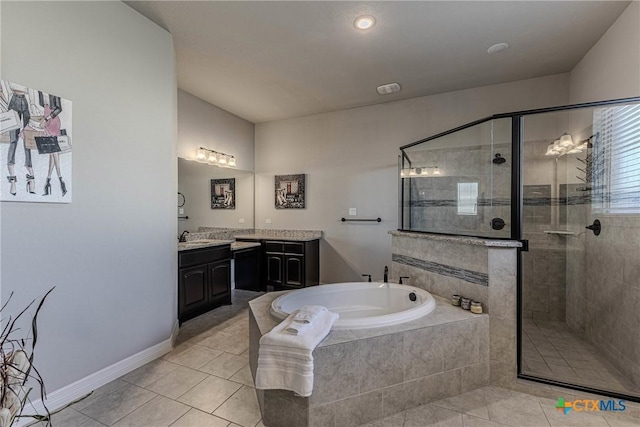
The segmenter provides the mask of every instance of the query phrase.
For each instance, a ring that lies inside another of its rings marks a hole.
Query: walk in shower
[[[617,100],[496,115],[402,147],[400,159],[400,230],[523,241],[518,261],[518,375],[524,378],[637,400],[640,396],[640,98]]]

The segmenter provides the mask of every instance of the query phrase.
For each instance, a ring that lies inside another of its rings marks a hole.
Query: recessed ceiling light
[[[367,30],[375,26],[376,21],[374,17],[372,16],[359,16],[361,17],[357,17],[354,21],[354,26],[358,29],[363,30]]]
[[[507,43],[497,43],[488,48],[487,51],[488,54],[493,54],[504,51],[505,50],[509,48],[509,44]]]

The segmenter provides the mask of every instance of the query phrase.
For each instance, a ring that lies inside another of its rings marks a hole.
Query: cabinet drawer
[[[266,243],[265,241],[265,246],[266,252],[281,253],[285,252],[284,251],[284,242],[279,242],[267,241]]]
[[[296,242],[285,242],[284,245],[284,252],[290,254],[304,254],[304,243]]]
[[[187,267],[192,265],[203,264],[231,258],[230,245],[221,247],[198,249],[184,252],[180,252],[178,257],[179,263],[179,267]]]

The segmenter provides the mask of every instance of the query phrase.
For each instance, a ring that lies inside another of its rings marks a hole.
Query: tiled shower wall
[[[548,144],[547,140],[524,142],[523,193],[523,238],[529,241],[529,252],[522,252],[523,284],[523,318],[542,320],[565,321],[566,303],[566,250],[567,236],[547,233],[551,231],[565,230],[567,225],[562,223],[562,219],[566,220],[562,191],[566,186],[563,182],[566,178],[566,158],[555,159],[545,156]]]
[[[438,166],[441,175],[437,176],[416,177],[409,179],[411,200],[407,203],[410,208],[410,229],[423,231],[501,237],[510,237],[511,149],[510,144],[497,144],[493,146],[485,145],[431,150],[411,153],[412,166]],[[458,183],[478,183],[478,203],[476,215],[458,215]],[[504,229],[497,231],[491,229],[490,225],[491,219],[497,217],[504,219],[507,224]],[[497,152],[508,161],[501,164],[493,164],[492,160]]]
[[[588,218],[589,224],[596,218],[600,219],[603,228],[600,236],[595,236],[589,231],[585,233],[584,242],[585,248],[582,274],[576,273],[575,279],[576,295],[572,295],[571,303],[577,305],[570,317],[570,324],[583,325],[585,334],[627,378],[640,386],[640,334],[637,329],[640,322],[640,219],[637,215],[614,216],[610,215],[601,215],[591,212]]]

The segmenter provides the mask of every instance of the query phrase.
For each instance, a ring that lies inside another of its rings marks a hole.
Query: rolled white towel
[[[293,318],[293,322],[300,323],[310,323],[320,314],[328,311],[326,307],[322,306],[312,305],[307,305],[309,306],[304,306],[295,314]]]
[[[290,324],[282,331],[285,333],[296,336],[299,335],[311,327],[311,323],[309,322],[304,323],[298,322],[294,320],[294,321],[290,322]]]

